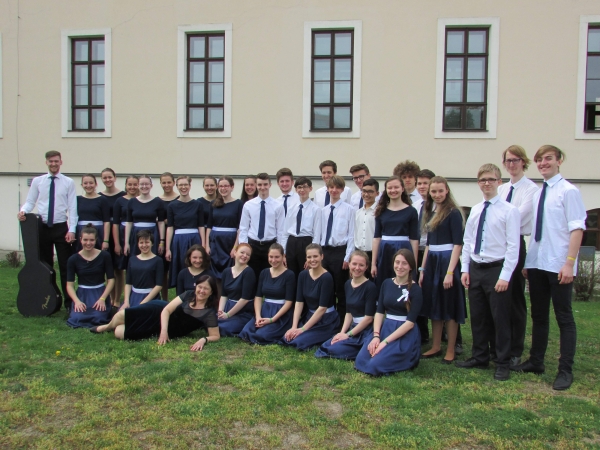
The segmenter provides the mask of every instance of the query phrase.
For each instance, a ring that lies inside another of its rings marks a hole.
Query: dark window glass
[[[71,75],[71,85],[72,131],[104,131],[105,125],[105,42],[103,37],[92,37],[90,38],[75,38],[71,39],[72,70]]]
[[[600,132],[600,26],[591,26],[588,30],[586,71],[585,110],[584,130],[587,132]]]

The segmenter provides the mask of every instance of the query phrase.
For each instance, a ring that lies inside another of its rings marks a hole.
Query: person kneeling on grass
[[[215,278],[208,275],[200,275],[196,280],[195,290],[186,292],[168,303],[161,300],[153,300],[135,307],[122,310],[117,313],[109,324],[96,327],[89,329],[95,333],[100,333],[114,330],[115,338],[129,340],[140,340],[159,335],[158,344],[163,346],[173,338],[185,336],[200,328],[206,327],[208,331],[208,336],[200,338],[189,350],[194,351],[200,351],[210,342],[217,342],[220,338],[216,309],[218,305],[218,292]]]

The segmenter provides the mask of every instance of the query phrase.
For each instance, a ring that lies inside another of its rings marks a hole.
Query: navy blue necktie
[[[302,212],[303,206],[304,205],[300,204],[296,220],[296,235],[299,236],[300,234],[302,218]]]
[[[506,202],[511,203],[513,193],[514,189],[514,186],[511,186],[509,192],[509,193],[506,198]]]
[[[490,204],[489,200],[484,202],[484,207],[480,216],[477,230],[475,250],[474,251],[475,254],[480,254],[481,248],[483,228],[488,208]]]
[[[324,206],[326,206],[330,204],[330,195],[328,191],[326,193],[325,202]]]
[[[362,197],[363,196],[361,196],[359,204],[359,209],[363,207],[364,203],[364,201]]]
[[[538,205],[536,220],[535,237],[535,241],[538,242],[541,240],[542,236],[543,217],[546,192],[546,189],[548,185],[546,182],[544,182]]]
[[[261,200],[261,206],[259,222],[258,233],[258,240],[262,240],[264,236],[265,225],[266,217],[265,204],[265,200]]]
[[[286,195],[284,195],[284,205],[283,203],[285,215],[287,217],[288,208],[287,203],[288,197],[290,197],[290,195],[288,194]]]
[[[55,193],[55,182],[56,176],[50,176],[51,182],[49,192],[48,214],[47,217],[47,226],[52,228],[54,221],[54,215]]]
[[[329,216],[327,225],[326,234],[325,246],[329,246],[329,241],[331,237],[333,221],[334,211],[335,206],[331,204],[331,211]]]
[[[423,201],[420,208],[418,216],[419,237],[419,240],[421,236],[422,224],[422,220],[424,204],[424,201]]]

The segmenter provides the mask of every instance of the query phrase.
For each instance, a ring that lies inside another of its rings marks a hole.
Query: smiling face
[[[216,192],[217,187],[215,181],[212,179],[205,179],[203,183],[203,187],[206,194],[210,197],[214,196]]]
[[[538,157],[535,162],[539,172],[546,181],[557,175],[559,172],[560,165],[562,164],[562,160],[557,158],[556,152],[549,151]]]
[[[296,187],[296,191],[298,194],[302,203],[303,203],[307,200],[308,200],[310,192],[312,191],[312,186],[308,186],[308,184],[301,184],[303,185],[299,185]]]
[[[403,191],[401,182],[398,180],[391,180],[387,182],[385,187],[388,197],[393,200],[401,198],[402,193]]]
[[[139,179],[139,188],[140,194],[147,195],[149,194],[152,188],[152,181],[151,179],[143,177]]]
[[[283,194],[287,194],[291,191],[293,186],[293,182],[292,177],[291,177],[287,175],[283,175],[285,176],[281,176],[277,182],[279,187]]]
[[[174,180],[169,176],[164,176],[160,178],[160,183],[165,195],[171,194],[173,191],[174,184]]]
[[[254,196],[257,191],[257,183],[255,179],[253,178],[249,178],[244,181],[244,189],[247,195],[250,197]]]
[[[425,177],[418,177],[417,182],[417,184],[416,188],[419,193],[424,200],[426,198],[430,183],[430,179]]]
[[[208,280],[203,282],[196,285],[195,290],[196,297],[196,301],[201,302],[205,302],[212,294],[212,289],[208,281]]]
[[[321,266],[323,258],[323,254],[322,256],[317,249],[311,249],[306,251],[306,258],[308,265],[309,269],[315,269]]]
[[[190,191],[191,185],[186,179],[181,179],[177,181],[177,188],[179,192],[182,196],[186,196],[188,195]]]
[[[262,199],[266,199],[269,195],[270,188],[271,186],[271,182],[267,180],[257,179],[257,186],[258,194]]]
[[[191,253],[190,258],[190,262],[192,267],[198,270],[202,268],[204,262],[202,253],[198,250],[196,250]]]
[[[95,193],[97,184],[93,177],[84,176],[82,179],[82,184],[81,184],[86,194],[90,195],[94,193]]]
[[[362,188],[361,195],[363,199],[365,204],[370,206],[374,203],[377,195],[377,192],[374,186],[366,186]]]
[[[484,198],[488,200],[493,198],[497,195],[498,187],[501,181],[494,172],[483,172],[478,178],[478,183],[481,190],[484,195]]]
[[[112,172],[108,171],[105,171],[101,173],[101,178],[103,183],[107,189],[109,189],[113,187],[115,183],[116,179]]]
[[[436,204],[440,204],[444,202],[448,194],[448,190],[444,183],[432,183],[429,188],[429,192],[433,200]]]
[[[251,248],[245,245],[244,246],[240,246],[236,251],[235,258],[236,262],[242,265],[246,265],[250,259],[251,257],[252,252]]]
[[[519,157],[515,155],[508,151],[507,150],[503,164],[507,170],[511,177],[518,177],[524,173],[524,168],[525,164],[523,160]]]
[[[340,200],[341,194],[342,193],[344,189],[340,187],[334,185],[327,187],[328,193],[329,191],[331,201],[334,203]]]
[[[363,276],[367,269],[367,262],[364,257],[358,255],[354,255],[351,259],[349,265],[350,275],[354,278],[359,278]]]
[[[60,156],[53,156],[51,157],[46,159],[46,164],[50,173],[53,175],[55,175],[59,173],[61,165],[62,165],[62,161]]]
[[[152,248],[152,243],[151,239],[147,238],[142,238],[138,240],[138,249],[139,247],[141,253],[145,255],[149,254],[151,252]]]
[[[129,178],[126,182],[126,191],[129,196],[134,197],[135,197],[139,195],[139,182],[137,179],[133,178]]]
[[[94,234],[90,233],[82,233],[80,240],[83,249],[87,251],[91,251],[94,247],[96,243],[96,237]]]
[[[361,170],[353,172],[352,173],[352,178],[359,190],[362,189],[364,181],[370,178],[370,174],[368,174],[365,170]]]
[[[223,198],[227,198],[231,193],[233,189],[233,185],[229,184],[231,183],[225,179],[223,179],[219,181],[218,186],[219,193]]]
[[[394,271],[396,276],[402,280],[408,277],[410,272],[410,266],[408,262],[403,255],[397,255],[394,261]]]
[[[271,267],[275,269],[280,268],[283,263],[283,256],[279,250],[273,249],[269,250],[268,257],[268,261]]]
[[[322,178],[325,183],[326,184],[336,172],[334,171],[332,166],[324,166],[321,170],[321,172]]]

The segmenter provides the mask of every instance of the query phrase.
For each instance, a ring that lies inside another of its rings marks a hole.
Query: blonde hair
[[[563,162],[566,158],[566,154],[562,150],[555,146],[551,145],[542,145],[537,151],[534,156],[534,161],[538,161],[547,153],[554,152],[555,156],[556,156],[557,160],[562,160]]]
[[[479,169],[477,177],[478,178],[484,173],[490,172],[496,174],[497,178],[501,178],[502,177],[500,168],[494,164],[490,163],[481,166]]]
[[[522,160],[524,164],[523,170],[526,171],[530,165],[531,161],[528,157],[525,150],[522,146],[518,145],[511,145],[505,150],[502,155],[503,163],[507,162],[506,161],[506,156],[508,152],[516,156]]]
[[[435,230],[451,213],[455,209],[459,211],[463,220],[463,229],[464,227],[464,217],[461,210],[453,196],[447,181],[444,177],[436,176],[430,180],[430,188],[433,183],[444,184],[447,190],[447,194],[445,200],[437,206],[435,214],[433,212],[433,208],[434,202],[428,190],[427,197],[423,208],[422,227],[422,232],[425,233]]]

